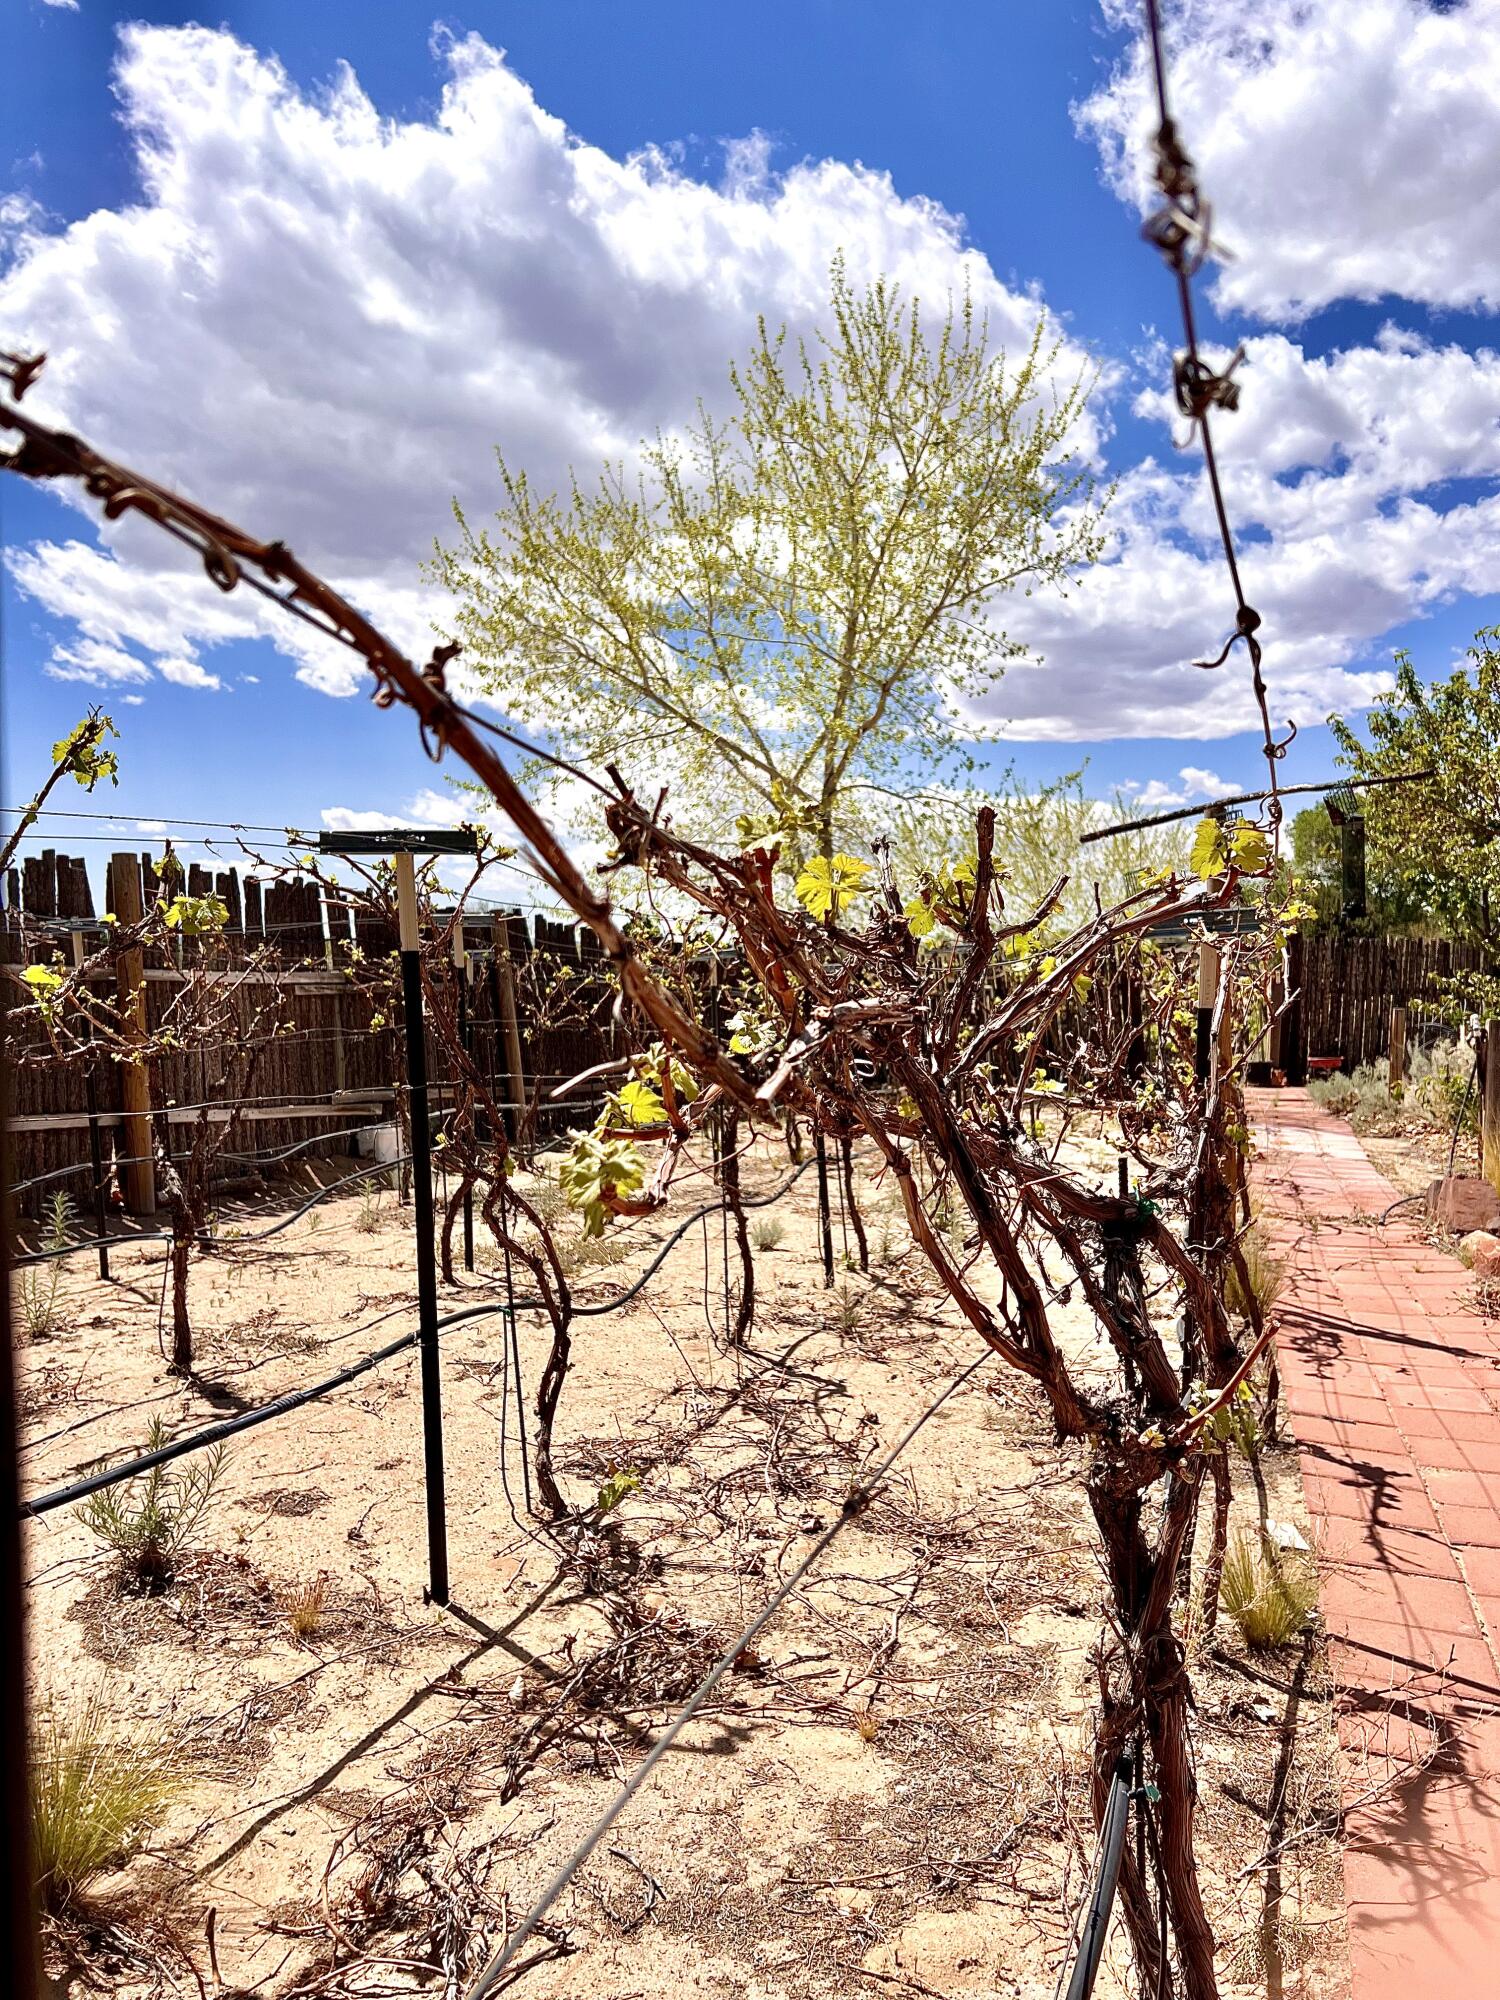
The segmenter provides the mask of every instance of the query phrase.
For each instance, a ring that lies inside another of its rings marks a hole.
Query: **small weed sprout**
[[[365,1177],[358,1184],[360,1205],[354,1226],[360,1233],[374,1234],[380,1226],[382,1189],[380,1183],[372,1177]]]
[[[160,1466],[92,1495],[79,1506],[79,1517],[85,1527],[116,1556],[127,1579],[141,1589],[157,1588],[169,1578],[175,1561],[193,1535],[211,1501],[224,1460],[224,1446],[216,1444],[176,1472]],[[162,1419],[155,1417],[148,1433],[148,1449],[157,1450],[168,1441]]]
[[[161,1735],[147,1728],[122,1728],[97,1688],[71,1709],[52,1700],[41,1703],[33,1725],[31,1768],[33,1870],[42,1906],[54,1912],[72,1903],[92,1879],[126,1862],[165,1815],[179,1784],[174,1762]]]
[[[28,1267],[22,1271],[20,1290],[21,1317],[26,1338],[31,1341],[46,1339],[55,1329],[57,1318],[56,1304],[62,1266],[60,1257],[51,1256],[46,1263]],[[73,1204],[66,1192],[58,1191],[49,1200],[47,1232],[42,1247],[47,1252],[59,1252],[68,1246],[73,1218]]]
[[[858,1326],[864,1314],[866,1303],[865,1297],[845,1280],[840,1286],[837,1303],[838,1329],[841,1335],[851,1334]]]
[[[320,1571],[315,1577],[293,1587],[285,1601],[289,1628],[294,1639],[301,1642],[311,1638],[319,1629],[325,1609],[329,1579],[326,1571]]]
[[[1289,1553],[1276,1550],[1258,1533],[1241,1529],[1226,1550],[1220,1590],[1220,1604],[1235,1623],[1247,1645],[1255,1650],[1270,1649],[1290,1643],[1302,1630],[1317,1601],[1317,1579],[1312,1564]]]
[[[773,1217],[763,1217],[755,1220],[751,1226],[751,1242],[756,1251],[770,1251],[778,1248],[785,1238],[785,1225],[780,1219]]]

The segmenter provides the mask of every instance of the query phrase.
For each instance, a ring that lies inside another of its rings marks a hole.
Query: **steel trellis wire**
[[[317,1383],[195,1431],[115,1467],[106,1468],[20,1505],[20,1518],[37,1518],[103,1489],[214,1444],[327,1396],[385,1361],[417,1345],[416,1328]],[[688,1216],[664,1241],[647,1267],[622,1294],[610,1300],[574,1306],[573,1317],[606,1315],[627,1306],[659,1270],[673,1247],[718,1204],[709,1204]],[[517,1312],[542,1308],[540,1299],[507,1297],[441,1316],[438,1331],[497,1313],[508,1315],[513,1338]],[[783,1196],[807,1168],[803,1165],[767,1194],[745,1199],[746,1207],[768,1206]]]
[[[1208,485],[1236,605],[1236,627],[1217,656],[1192,663],[1208,671],[1222,666],[1236,640],[1243,640],[1252,665],[1252,683],[1263,728],[1263,751],[1268,765],[1268,811],[1273,828],[1279,828],[1282,814],[1277,767],[1297,730],[1289,723],[1289,734],[1278,743],[1271,723],[1266,685],[1262,674],[1261,615],[1248,601],[1243,585],[1209,420],[1211,407],[1234,411],[1240,396],[1232,377],[1244,350],[1238,351],[1223,374],[1216,374],[1201,357],[1191,281],[1211,251],[1211,210],[1198,185],[1194,164],[1183,148],[1170,112],[1159,0],[1144,0],[1146,30],[1158,112],[1155,179],[1166,204],[1149,217],[1141,233],[1159,250],[1175,277],[1186,350],[1174,360],[1174,388],[1178,409],[1201,438]]]

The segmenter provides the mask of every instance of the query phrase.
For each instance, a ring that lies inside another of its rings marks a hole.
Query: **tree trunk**
[[[1124,1644],[1112,1663],[1125,1670],[1126,1685],[1112,1689],[1106,1680],[1104,1706],[1094,1764],[1095,1811],[1102,1810],[1101,1773],[1112,1770],[1129,1737],[1142,1729],[1150,1746],[1152,1774],[1158,1792],[1155,1823],[1168,1912],[1176,1944],[1184,2000],[1218,2000],[1213,1935],[1202,1901],[1194,1848],[1196,1786],[1187,1726],[1188,1681],[1183,1650],[1172,1628],[1172,1608],[1182,1558],[1196,1505],[1196,1476],[1172,1478],[1156,1550],[1150,1550],[1144,1534],[1142,1496],[1127,1464],[1110,1465],[1101,1454],[1089,1479],[1089,1498],[1101,1535]],[[1147,1888],[1133,1864],[1122,1872],[1123,1905],[1141,1975],[1142,1992],[1154,1998],[1163,1974],[1158,1930],[1152,1918]],[[1136,1800],[1136,1812],[1146,1811],[1146,1801]]]
[[[175,1198],[171,1202],[172,1240],[170,1254],[171,1263],[173,1331],[171,1366],[174,1372],[190,1374],[193,1361],[192,1333],[188,1304],[189,1263],[193,1237],[191,1221],[185,1204]]]

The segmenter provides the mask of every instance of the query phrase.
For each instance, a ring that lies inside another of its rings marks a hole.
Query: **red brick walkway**
[[[1280,1365],[1323,1573],[1322,1605],[1337,1679],[1348,1813],[1345,1866],[1355,2000],[1457,2000],[1500,1992],[1500,1325],[1465,1303],[1470,1274],[1398,1216],[1382,1227],[1374,1220],[1398,1195],[1368,1161],[1348,1125],[1319,1111],[1299,1090],[1250,1093],[1260,1155],[1253,1177],[1269,1236],[1289,1268],[1281,1303]]]

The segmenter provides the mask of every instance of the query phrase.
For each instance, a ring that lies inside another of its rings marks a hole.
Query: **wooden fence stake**
[[[507,1072],[507,1097],[512,1108],[507,1116],[512,1142],[518,1141],[527,1100],[523,1055],[519,1027],[513,970],[509,944],[509,919],[502,914],[493,918],[493,966],[496,977],[496,990]]]
[[[156,1212],[149,1075],[145,1063],[133,1062],[121,1066],[122,1135],[123,1153],[119,1174],[125,1204],[132,1214],[148,1217]],[[143,1042],[147,1033],[143,950],[138,948],[121,952],[117,962],[118,1003],[128,1036]],[[123,929],[139,925],[145,917],[139,859],[131,852],[111,856],[110,875],[114,911]]]
[[[108,1219],[104,1181],[101,1134],[98,1114],[97,1081],[91,1060],[85,1069],[85,1099],[88,1118],[93,1201],[99,1275],[102,1280],[109,1280]],[[82,930],[75,930],[72,935],[74,970],[81,970],[86,960],[86,941]],[[86,1030],[88,1041],[93,1039],[91,1024]]]
[[[1388,1086],[1390,1095],[1395,1098],[1402,1094],[1405,1072],[1406,1034],[1406,1010],[1404,1006],[1397,1005],[1392,1007],[1390,1021],[1389,1066]]]
[[[1483,1174],[1500,1191],[1500,1019],[1492,1018],[1484,1022],[1485,1054],[1481,1125]]]

